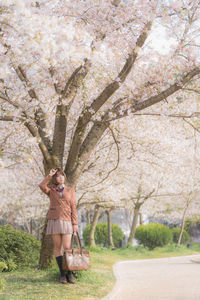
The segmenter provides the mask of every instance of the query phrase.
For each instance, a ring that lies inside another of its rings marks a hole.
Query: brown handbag
[[[79,244],[79,249],[75,249],[73,248],[73,244],[75,233],[72,234],[71,243],[71,249],[67,250],[64,250],[62,264],[62,269],[64,270],[75,271],[84,270],[88,270],[90,267],[90,258],[89,251],[82,249],[81,241],[79,235],[77,231],[76,236],[76,241],[78,246]]]

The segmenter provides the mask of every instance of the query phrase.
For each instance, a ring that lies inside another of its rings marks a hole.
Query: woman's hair
[[[53,175],[51,180],[52,184],[57,185],[58,185],[57,180],[56,181],[57,176],[62,175],[63,175],[65,179],[65,184],[67,182],[67,178],[64,172],[61,168],[54,168],[57,170],[55,174]]]

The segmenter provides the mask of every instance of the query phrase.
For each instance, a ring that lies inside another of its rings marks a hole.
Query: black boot
[[[75,284],[75,280],[72,274],[72,271],[68,271],[66,275],[67,281],[72,284]]]
[[[62,268],[62,260],[63,256],[61,255],[62,256],[57,256],[56,259],[60,272],[60,283],[67,283],[67,282],[64,271]]]

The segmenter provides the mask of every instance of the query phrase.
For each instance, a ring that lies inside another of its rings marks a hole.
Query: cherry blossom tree
[[[109,195],[117,204],[123,199],[123,205],[133,210],[134,216],[132,219],[131,234],[130,242],[132,242],[140,211],[149,216],[157,216],[160,211],[159,217],[170,220],[180,219],[184,220],[186,212],[191,216],[199,215],[198,202],[198,197],[188,197],[189,194],[195,195],[198,191],[199,179],[200,175],[198,166],[199,156],[199,141],[198,134],[186,123],[179,117],[170,117],[159,120],[160,116],[155,115],[150,117],[141,116],[136,120],[128,120],[127,124],[124,123],[120,130],[118,125],[115,137],[118,142],[120,150],[122,153],[118,168],[112,174],[111,179],[107,180],[108,186],[106,191],[100,198],[105,199],[109,199]],[[99,163],[97,170],[102,169]],[[124,131],[125,125],[127,125],[126,131]],[[125,153],[122,149],[126,149],[126,156]],[[115,157],[112,153],[111,157]],[[108,167],[109,161],[106,167]]]
[[[150,113],[150,107],[164,101],[172,101],[174,95],[180,98],[185,94],[183,88],[195,90],[198,84],[200,71],[198,53],[198,33],[199,5],[198,1],[152,1],[148,0],[138,1],[75,1],[61,1],[53,0],[45,1],[3,0],[0,7],[1,17],[0,24],[1,28],[0,35],[0,68],[1,72],[0,87],[1,111],[0,120],[8,122],[23,139],[25,136],[23,128],[27,130],[29,137],[39,148],[46,175],[52,167],[63,167],[71,185],[76,186],[81,176],[90,163],[90,158],[97,144],[113,122],[128,116],[132,116],[139,111],[146,110]],[[42,243],[40,263],[41,268],[47,266],[52,257],[52,242],[45,236]],[[154,39],[164,35],[169,42],[169,48],[164,54],[152,44]]]
[[[179,190],[179,194],[168,196],[163,198],[160,194],[160,203],[159,207],[153,209],[154,215],[160,218],[169,220],[174,222],[174,223],[181,220],[180,233],[178,241],[178,246],[180,246],[181,241],[185,223],[187,217],[193,219],[199,217],[199,199],[200,195],[199,186],[199,178],[200,176],[198,163],[199,159],[199,137],[195,128],[187,126],[187,133],[186,135],[187,143],[189,143],[188,147],[186,147],[187,153],[182,150],[182,156],[183,154],[182,163],[174,167],[174,168],[179,175],[172,177],[176,183]],[[175,182],[170,182],[172,186]]]

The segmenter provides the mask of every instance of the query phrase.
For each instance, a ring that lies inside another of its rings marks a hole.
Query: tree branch
[[[62,104],[61,105],[57,105],[55,119],[54,129],[53,142],[52,151],[54,159],[59,161],[55,161],[55,164],[62,168],[63,168],[63,159],[65,140],[66,136],[67,118],[67,106]]]
[[[154,113],[134,113],[134,116],[156,116],[165,117],[180,118],[189,118],[198,117],[200,116],[200,112],[195,112],[189,115],[179,114],[170,114]]]
[[[23,120],[25,120],[19,117],[16,118],[15,116],[0,116],[0,120],[3,121],[17,121],[18,122]]]
[[[133,113],[134,116],[136,111],[142,110],[148,107],[167,99],[167,97],[171,96],[172,95],[179,90],[181,90],[185,84],[186,84],[197,75],[200,74],[200,68],[194,68],[194,69],[186,74],[183,78],[180,83],[175,83],[160,93],[145,100],[141,102],[137,103],[136,104],[133,98],[132,100],[133,104],[128,108],[124,110],[121,114],[118,113],[120,106],[110,108],[112,109],[107,110],[107,114],[108,113],[116,114],[116,117],[111,118],[107,120],[109,122],[128,116],[129,112]],[[122,106],[124,104],[121,104],[121,108]]]
[[[47,163],[51,164],[52,163],[52,159],[50,153],[49,155],[48,147],[47,149],[46,145],[42,139],[42,137],[39,142],[38,141],[39,147],[40,149],[43,155],[43,156]],[[32,121],[26,120],[24,123],[24,124],[29,130],[33,137],[38,137],[40,136],[38,131],[37,127],[33,126],[35,125],[30,122]]]
[[[144,102],[138,103],[133,105],[133,111],[138,111],[148,107],[161,101],[165,99],[173,94],[177,91],[182,89],[183,86],[187,83],[194,77],[199,74],[200,74],[200,68],[194,68],[194,69],[186,74],[183,78],[180,83],[175,83],[165,90],[159,94],[151,97],[146,100],[142,101]]]
[[[54,80],[54,76],[55,70],[53,66],[52,65],[49,69],[49,73],[50,73],[52,79]],[[54,87],[54,88],[57,94],[60,94],[61,92],[58,87],[58,85],[54,82],[53,81]]]
[[[155,190],[155,187],[150,193],[145,196],[141,204],[145,204],[144,203],[147,199],[151,197]]]
[[[65,141],[67,124],[67,119],[71,106],[72,105],[76,95],[78,89],[81,85],[83,81],[83,80],[87,74],[91,65],[89,60],[85,59],[84,61],[85,63],[77,68],[70,77],[66,84],[64,88],[60,93],[61,95],[59,99],[59,104],[57,105],[55,122],[54,126],[54,130],[53,143],[52,150],[55,158],[59,158],[57,164],[61,166],[62,168],[63,161],[63,157]],[[72,99],[71,100],[68,105],[65,105],[61,103],[64,98],[68,99]],[[69,156],[74,154],[72,150],[71,154],[69,154],[68,158],[69,162],[70,160]]]
[[[113,171],[117,169],[119,163],[120,157],[120,153],[118,143],[118,141],[117,141],[113,131],[111,127],[110,126],[108,127],[110,130],[112,135],[117,148],[117,162],[115,167],[109,171],[107,175],[100,181],[97,183],[93,185],[88,186],[88,188],[91,188],[102,183],[103,182],[108,178]]]
[[[15,71],[19,78],[22,82],[24,85],[24,87],[28,89],[28,93],[31,99],[38,99],[38,98],[35,91],[32,86],[32,85],[28,79],[25,72],[22,67],[23,66],[17,65],[19,66],[15,66],[14,64],[12,65],[15,70]]]
[[[182,119],[188,124],[196,131],[199,133],[200,133],[200,129],[197,128],[191,123],[187,120],[185,120],[185,118]]]
[[[120,86],[120,82],[122,84],[125,80],[130,72],[135,62],[138,55],[139,50],[141,49],[145,42],[150,31],[152,26],[152,22],[148,22],[145,26],[142,32],[138,38],[136,44],[135,49],[128,56],[124,65],[122,69],[115,80],[107,86],[99,96],[95,99],[91,105],[91,107],[95,112],[96,113],[100,108]]]
[[[35,122],[38,128],[38,130],[39,134],[47,148],[50,150],[51,150],[51,144],[50,140],[47,136],[46,131],[45,132],[46,126],[45,115],[41,107],[38,105],[37,109],[35,111]],[[31,101],[35,99],[36,100],[37,99],[38,101],[38,98],[34,88],[33,88],[31,83],[28,79],[25,72],[22,67],[23,66],[15,66],[13,63],[13,67],[19,78],[22,82],[24,86],[28,91],[28,93],[31,99]]]
[[[85,59],[84,60],[84,65],[81,65],[77,68],[75,70],[70,77],[67,82],[64,88],[61,92],[62,95],[60,99],[59,98],[59,102],[64,98],[70,99],[68,98],[73,98],[74,96],[77,92],[77,90],[81,85],[89,70],[91,66],[91,62],[87,58]]]
[[[137,57],[139,51],[144,44],[150,31],[152,26],[152,22],[148,22],[145,26],[137,40],[135,48],[128,56],[124,65],[122,69],[119,73],[116,79],[106,87],[100,95],[94,100],[92,104],[83,111],[83,115],[79,117],[78,122],[73,138],[66,165],[65,170],[71,172],[75,167],[82,141],[84,136],[84,132],[88,123],[91,119],[92,115],[97,112],[100,108],[120,86],[119,80],[122,84],[124,82],[131,70]],[[92,114],[91,109],[93,112]]]
[[[24,107],[20,104],[11,100],[9,97],[7,92],[5,88],[4,94],[1,90],[0,93],[0,99],[1,99],[7,102],[13,106],[18,109],[23,109],[24,111]]]
[[[65,168],[65,172],[67,176],[72,183],[72,184],[76,184],[80,175],[88,161],[91,153],[104,132],[108,127],[110,123],[105,122],[105,120],[101,120],[103,121],[95,121],[94,124],[89,132],[86,137],[80,149],[79,154],[77,158],[76,164],[74,164],[74,168],[71,170]]]

